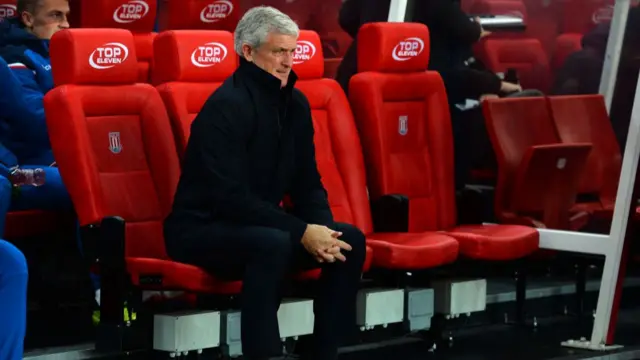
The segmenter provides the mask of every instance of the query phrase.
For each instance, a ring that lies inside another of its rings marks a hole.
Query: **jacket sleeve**
[[[26,141],[48,144],[49,140],[45,117],[43,101],[44,95],[36,81],[34,72],[23,64],[17,63],[9,64],[10,72],[1,71],[1,77],[0,82],[2,89],[0,92],[4,97],[5,104],[1,104],[5,116],[13,129],[27,137]]]
[[[296,169],[294,177],[293,185],[289,192],[290,198],[293,205],[293,214],[309,223],[323,225],[331,227],[333,223],[333,216],[328,201],[327,193],[322,183],[318,169],[315,155],[314,136],[314,131],[309,104],[304,96],[300,95],[304,102],[305,106],[305,112],[308,116],[297,124],[298,128],[296,132]]]
[[[289,232],[294,240],[298,240],[302,238],[307,226],[305,222],[286,212],[280,208],[262,200],[250,192],[247,183],[244,164],[247,160],[245,134],[246,124],[238,113],[236,104],[220,103],[209,99],[192,124],[190,142],[189,146],[194,148],[200,155],[201,165],[206,175],[206,180],[211,188],[212,208],[219,209],[217,215],[228,221],[248,225],[270,227]]]
[[[415,14],[416,18],[426,16],[429,20],[427,24],[429,27],[433,27],[437,29],[439,33],[446,34],[450,38],[450,42],[456,42],[462,46],[467,46],[476,42],[480,39],[481,31],[481,26],[476,22],[471,20],[467,14],[454,2],[450,0],[430,0],[426,3],[426,8],[419,11],[426,11],[426,14]]]

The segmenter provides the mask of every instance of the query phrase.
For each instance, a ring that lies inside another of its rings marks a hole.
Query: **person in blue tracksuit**
[[[20,188],[18,194],[11,199],[10,210],[26,210],[30,209],[49,210],[72,210],[72,204],[55,163],[49,139],[45,116],[43,100],[46,93],[54,87],[49,52],[49,43],[52,36],[58,31],[70,27],[67,18],[70,11],[68,0],[17,0],[17,16],[0,22],[0,58],[4,59],[0,64],[0,145],[0,202],[7,185],[11,191],[11,185],[3,179],[2,164],[9,169],[19,165],[20,168],[42,168],[45,172],[45,185],[37,187],[27,186]],[[15,156],[12,162],[2,160],[2,147]],[[98,294],[99,285],[98,279],[94,277],[94,285]],[[0,212],[4,209],[0,203]],[[4,213],[0,213],[0,217],[4,217]]]
[[[11,244],[3,240],[0,240],[0,317],[2,325],[0,328],[0,359],[5,360],[21,360],[23,357],[23,347],[26,328],[27,298],[28,269],[26,260],[23,254],[15,247]]]

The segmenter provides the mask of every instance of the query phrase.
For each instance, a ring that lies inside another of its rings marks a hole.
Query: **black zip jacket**
[[[304,95],[294,87],[297,77],[292,71],[287,86],[281,89],[281,81],[252,63],[242,60],[239,69],[211,95],[194,121],[183,161],[182,173],[175,197],[172,212],[165,222],[165,236],[168,242],[187,237],[200,227],[218,221],[244,225],[270,227],[289,232],[293,240],[300,240],[308,224],[333,225],[333,219],[315,160],[314,132],[309,103]],[[289,194],[293,207],[292,213],[285,212],[279,205],[285,194]]]

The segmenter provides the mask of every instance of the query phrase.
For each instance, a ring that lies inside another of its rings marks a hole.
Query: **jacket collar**
[[[28,32],[17,17],[13,17],[0,22],[0,48],[11,48],[16,49],[21,48],[25,48],[29,49],[45,58],[49,58],[49,40],[43,40]],[[2,52],[11,52],[11,50],[7,49]]]
[[[244,77],[250,80],[260,91],[261,95],[265,97],[268,101],[276,104],[283,100],[283,96],[286,99],[290,98],[293,89],[297,80],[297,76],[293,70],[290,72],[287,84],[284,88],[281,88],[281,80],[265,71],[253,63],[248,61],[241,57],[240,58],[240,66],[237,71]]]

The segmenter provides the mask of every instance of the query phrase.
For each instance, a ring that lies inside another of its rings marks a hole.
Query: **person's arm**
[[[276,228],[291,233],[292,239],[300,240],[307,228],[307,223],[286,212],[280,208],[262,200],[250,192],[247,184],[245,164],[247,160],[246,145],[247,120],[243,119],[237,105],[232,103],[222,103],[209,99],[192,124],[190,140],[188,146],[199,153],[202,167],[205,174],[205,179],[211,190],[212,207],[218,209],[217,214],[225,220],[241,224]]]
[[[10,122],[11,127],[24,136],[26,140],[31,142],[48,144],[49,140],[43,102],[44,95],[40,87],[36,81],[34,72],[25,65],[21,63],[13,63],[8,65],[10,71],[1,71],[3,75],[0,80],[0,92],[4,100],[0,100],[0,105],[7,121]]]
[[[415,21],[424,15],[428,20],[427,25],[440,33],[449,37],[451,43],[456,42],[462,45],[470,45],[476,42],[481,38],[482,28],[476,21],[472,21],[469,17],[457,4],[450,0],[428,0],[423,3],[425,6],[424,10],[421,6],[416,6],[416,11],[425,12],[424,14],[415,14]]]
[[[300,99],[303,103],[305,108],[304,113],[308,115],[303,119],[298,119],[296,124],[297,128],[295,133],[296,139],[296,170],[292,187],[289,192],[290,198],[293,205],[293,214],[306,222],[331,227],[333,223],[333,216],[328,201],[327,193],[322,183],[320,175],[317,166],[314,142],[314,131],[310,108],[307,99],[301,94],[296,94],[295,98]]]

